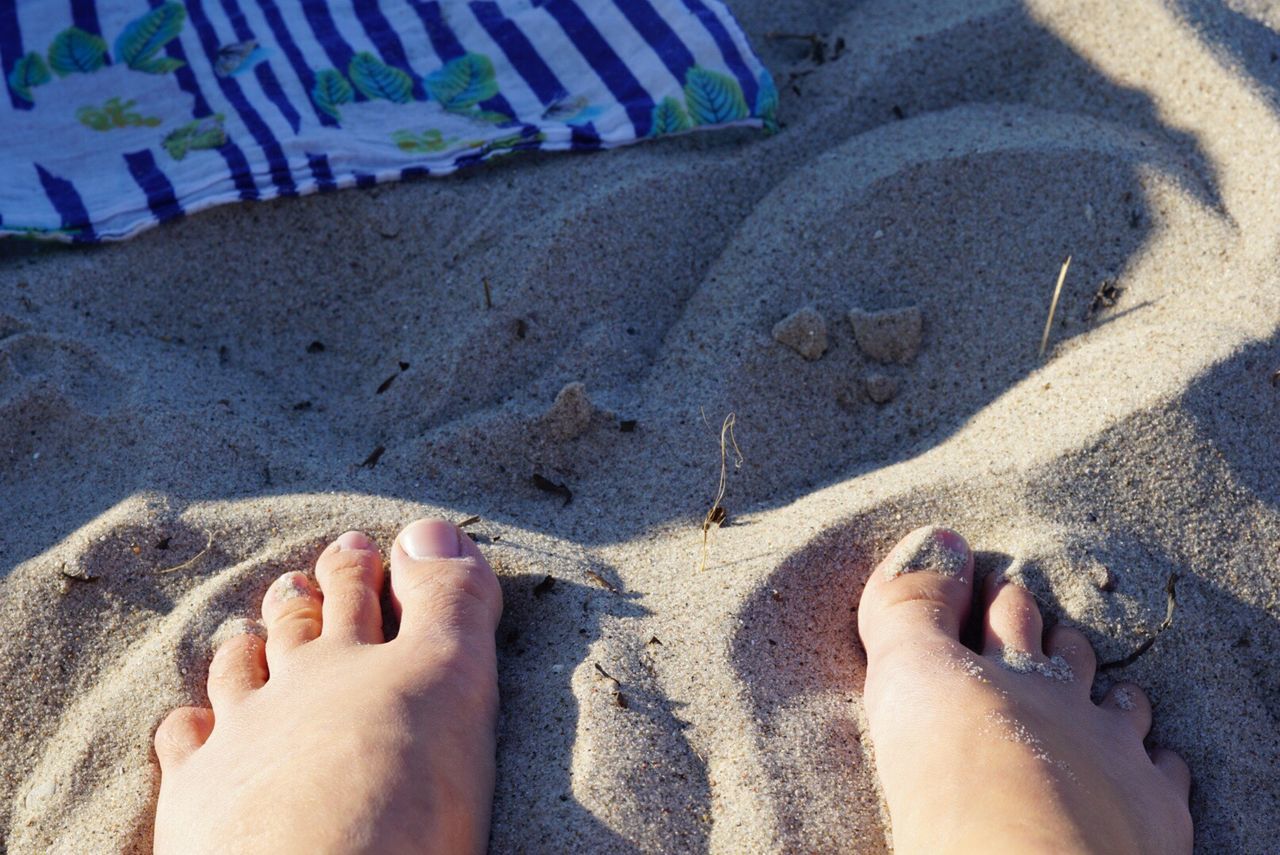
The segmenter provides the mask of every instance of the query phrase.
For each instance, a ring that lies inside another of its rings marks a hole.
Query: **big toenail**
[[[281,575],[271,586],[270,595],[273,600],[280,602],[296,598],[310,596],[312,592],[311,583],[304,573],[292,571]]]
[[[965,581],[964,572],[967,566],[968,554],[958,536],[938,526],[927,526],[911,532],[890,554],[885,560],[882,571],[885,576],[891,579],[904,574],[925,571]]]
[[[366,535],[358,531],[348,531],[342,535],[334,542],[339,550],[362,551],[367,551],[373,548],[373,543]]]
[[[399,543],[409,557],[415,560],[424,560],[456,557],[461,553],[457,530],[453,524],[441,519],[426,519],[417,521],[408,526],[399,536]]]

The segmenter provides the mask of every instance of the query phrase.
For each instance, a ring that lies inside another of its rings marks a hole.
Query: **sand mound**
[[[901,2],[781,4],[744,0],[732,4],[779,80],[782,133],[703,136],[590,157],[524,158],[454,178],[215,211],[124,245],[84,252],[3,244],[0,254],[0,492],[10,523],[0,535],[0,835],[10,851],[146,851],[157,778],[149,736],[167,708],[202,700],[209,641],[224,620],[250,615],[274,575],[309,564],[329,537],[358,526],[388,542],[403,521],[427,512],[466,518],[502,576],[507,611],[499,635],[503,705],[493,851],[880,851],[889,845],[860,720],[862,662],[853,613],[865,574],[896,537],[927,521],[955,526],[979,549],[979,570],[1011,572],[1036,591],[1049,617],[1081,626],[1107,663],[1098,685],[1129,678],[1149,688],[1157,712],[1153,739],[1188,758],[1200,851],[1267,851],[1280,818],[1273,759],[1280,754],[1280,456],[1280,304],[1275,223],[1280,219],[1280,67],[1267,58],[1280,24],[1248,4],[1210,2]],[[920,340],[912,355],[863,343],[848,314],[918,310]],[[743,463],[729,466],[725,524],[711,532],[708,566],[701,572],[702,524],[720,475],[719,427],[732,412]],[[773,327],[806,306],[805,330],[825,329],[825,350],[806,360]],[[1043,360],[1036,354],[1055,277],[1066,254],[1074,258]],[[1126,659],[1161,627],[1173,587],[1174,621],[1137,659]]]

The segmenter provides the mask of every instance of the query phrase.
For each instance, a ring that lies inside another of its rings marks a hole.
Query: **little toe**
[[[983,621],[983,655],[995,655],[1002,651],[1038,659],[1042,658],[1043,620],[1034,596],[1027,589],[994,573],[984,580],[983,599],[986,605]]]
[[[1088,693],[1095,675],[1097,662],[1092,646],[1083,632],[1072,627],[1057,625],[1046,632],[1044,646],[1045,654],[1052,659],[1058,657],[1068,665],[1073,676],[1073,682],[1081,691]]]
[[[1152,708],[1146,693],[1134,683],[1122,682],[1112,686],[1105,695],[1100,706],[1118,713],[1139,738],[1145,737],[1150,728],[1152,717]]]
[[[380,595],[383,578],[382,559],[377,546],[362,532],[349,531],[333,542],[320,557],[316,566],[316,577],[323,594],[323,635],[343,641],[371,644],[383,641]]]
[[[215,712],[238,702],[250,693],[265,684],[268,674],[264,642],[256,623],[248,621],[238,621],[232,628],[232,634],[219,644],[210,665],[207,686],[208,695]]]
[[[1184,799],[1188,798],[1191,784],[1191,774],[1188,766],[1181,756],[1170,750],[1156,747],[1149,752],[1153,763],[1173,784],[1178,792]]]
[[[904,633],[919,635],[921,631],[940,632],[956,641],[968,616],[972,599],[973,557],[968,544],[956,532],[937,526],[927,526],[914,530],[902,539],[868,577],[858,608],[858,631],[870,656],[878,649],[891,649]]]
[[[162,769],[169,768],[183,761],[206,741],[214,725],[214,714],[211,709],[198,707],[181,707],[170,712],[157,728],[154,738],[155,750]]]
[[[276,663],[283,654],[319,636],[322,628],[322,596],[309,577],[300,572],[292,571],[279,576],[269,588],[263,600],[262,613],[267,635],[267,657],[269,663]]]
[[[437,641],[476,642],[489,649],[502,609],[502,594],[497,578],[477,546],[452,524],[441,519],[422,519],[410,524],[397,537],[390,559],[392,603],[401,616],[398,640],[407,639],[413,645],[428,637]]]

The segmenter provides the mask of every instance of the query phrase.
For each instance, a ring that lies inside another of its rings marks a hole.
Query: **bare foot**
[[[483,852],[487,842],[494,778],[497,693],[494,631],[502,608],[497,578],[472,541],[443,520],[419,520],[400,533],[390,556],[391,593],[402,622],[396,639],[384,642],[379,598],[384,572],[378,547],[360,532],[345,533],[319,557],[314,582],[303,573],[285,573],[268,591],[262,607],[266,638],[243,632],[221,644],[210,666],[208,693],[213,709],[181,708],[168,715],[154,738],[162,772],[155,833],[155,852],[443,852]]]
[[[1029,591],[989,578],[982,595],[984,636],[980,655],[961,644],[960,633],[970,614],[974,574],[972,554],[964,540],[953,532],[931,526],[908,535],[870,576],[859,606],[859,631],[868,655],[865,700],[877,765],[892,822],[897,853],[1180,853],[1192,851],[1192,825],[1188,809],[1189,770],[1175,753],[1142,746],[1152,718],[1149,700],[1137,686],[1119,684],[1096,706],[1089,697],[1097,660],[1085,636],[1075,629],[1056,627],[1045,634],[1039,609]]]

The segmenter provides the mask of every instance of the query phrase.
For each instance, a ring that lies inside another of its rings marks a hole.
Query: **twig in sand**
[[[573,493],[565,484],[552,481],[538,473],[533,473],[531,480],[534,486],[540,490],[563,497],[564,501],[562,507],[566,506],[572,501]]]
[[[1165,586],[1166,600],[1166,615],[1164,619],[1152,634],[1137,646],[1132,652],[1120,659],[1099,664],[1098,670],[1106,670],[1128,667],[1151,648],[1160,634],[1172,627],[1174,613],[1177,605],[1176,594],[1176,582],[1179,576],[1175,573],[1170,573]]]
[[[455,524],[457,528],[461,529],[474,524],[480,521],[481,517],[477,515],[473,515]]]
[[[618,589],[597,572],[588,569],[585,573],[587,580],[598,587],[602,588],[612,593],[618,593]]]
[[[210,551],[214,537],[212,530],[206,532],[207,540],[205,547],[194,556],[176,565],[154,571],[158,574],[166,574],[174,572],[190,567]]]
[[[721,525],[727,515],[721,504],[727,488],[728,456],[728,447],[732,447],[734,454],[734,469],[739,468],[743,461],[743,457],[737,445],[734,430],[736,423],[736,414],[731,413],[725,418],[720,431],[720,476],[717,492],[711,507],[705,516],[702,528],[703,536],[700,566],[700,571],[706,568],[709,544],[709,533],[712,527]]]
[[[489,283],[487,277],[482,277],[482,282],[484,291],[485,303],[485,309],[492,309],[493,305]]]
[[[595,669],[601,677],[612,684],[612,693],[615,704],[619,707],[625,709],[629,707],[626,697],[622,694],[620,681],[605,671],[599,663],[593,663]]]
[[[833,61],[841,56],[845,48],[845,41],[843,37],[838,37],[834,44],[834,50],[829,58],[827,54],[828,46],[827,40],[815,33],[801,33],[769,32],[764,35],[767,40],[796,40],[809,42],[809,58],[817,65],[823,65],[829,59]]]
[[[400,372],[397,372],[387,377],[376,389],[375,394],[381,394],[388,390]]]
[[[1039,356],[1043,358],[1047,345],[1054,316],[1069,265],[1072,259],[1069,254],[1062,266],[1053,295],[1049,312],[1044,329],[1039,352]]]
[[[1096,314],[1102,309],[1114,307],[1124,289],[1116,284],[1116,280],[1108,278],[1103,280],[1091,299],[1084,318],[1086,323],[1091,322]]]

